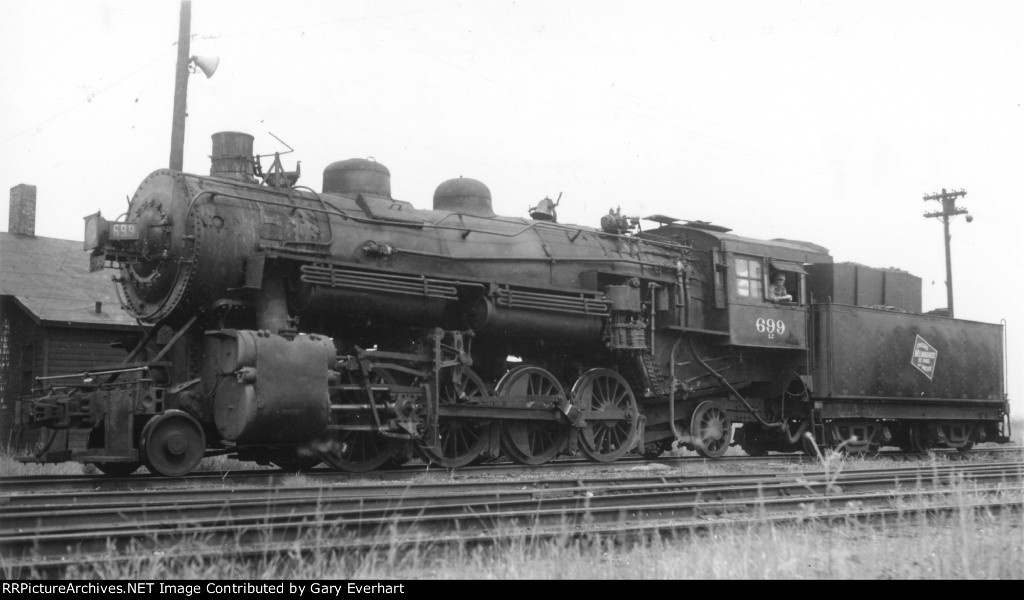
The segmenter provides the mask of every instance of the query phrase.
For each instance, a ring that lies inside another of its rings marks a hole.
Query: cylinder
[[[224,439],[244,443],[290,443],[307,441],[321,434],[329,422],[330,406],[328,387],[329,367],[336,359],[333,344],[329,338],[311,335],[286,338],[262,332],[242,331],[215,333],[218,343],[207,346],[218,353],[217,360],[221,375],[215,387],[214,420],[218,431]]]
[[[253,135],[237,132],[219,132],[212,135],[211,176],[231,179],[250,183],[254,183]]]

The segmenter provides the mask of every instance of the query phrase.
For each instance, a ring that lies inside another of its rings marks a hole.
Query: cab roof
[[[672,239],[678,242],[692,241],[717,247],[724,251],[774,258],[795,263],[832,263],[833,260],[827,248],[805,241],[782,239],[763,240],[735,235],[728,228],[702,221],[679,221],[667,222],[669,218],[657,215],[648,219],[664,224],[659,228],[646,231],[641,235]]]

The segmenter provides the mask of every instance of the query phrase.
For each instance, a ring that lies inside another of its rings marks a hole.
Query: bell
[[[557,214],[556,210],[561,198],[560,193],[557,201],[553,201],[547,196],[539,202],[537,206],[530,208],[529,212],[532,219],[536,220],[557,222]]]

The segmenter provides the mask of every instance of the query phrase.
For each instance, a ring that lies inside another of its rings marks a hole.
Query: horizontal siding
[[[24,380],[36,377],[68,374],[87,371],[98,365],[116,364],[123,361],[127,354],[123,348],[111,348],[110,344],[132,335],[122,330],[82,329],[53,327],[43,328],[27,317],[22,310],[7,299],[0,297],[0,305],[11,324],[9,344],[8,384],[0,397],[0,446],[32,444],[39,432],[27,430],[22,431],[18,424],[17,398],[31,392],[31,385]],[[30,346],[32,353],[31,359],[22,355]]]
[[[107,365],[119,363],[126,357],[126,350],[122,348],[113,348],[109,345],[126,337],[123,332],[109,332],[93,330],[62,330],[50,329],[51,335],[49,345],[48,375],[53,376],[86,371],[97,365]]]
[[[32,321],[21,309],[5,298],[4,315],[10,324],[7,371],[8,383],[5,387],[4,397],[0,399],[5,406],[19,395],[30,392],[31,384],[26,385],[26,381],[42,374],[45,362],[43,329]]]

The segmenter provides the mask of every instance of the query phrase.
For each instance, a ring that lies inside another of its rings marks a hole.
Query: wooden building
[[[11,189],[10,216],[7,233],[0,232],[0,447],[17,446],[35,439],[34,435],[21,437],[19,398],[31,392],[35,378],[89,371],[95,366],[119,363],[126,355],[125,349],[112,347],[113,343],[140,339],[142,329],[121,309],[110,271],[89,273],[89,258],[80,241],[35,236],[36,186],[21,184]]]

